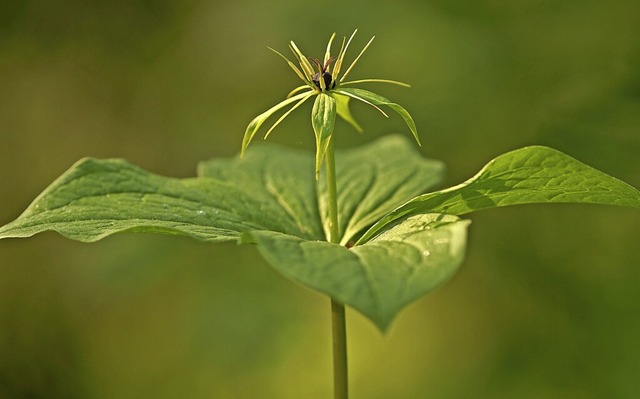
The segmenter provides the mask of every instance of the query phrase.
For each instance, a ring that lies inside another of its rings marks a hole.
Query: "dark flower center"
[[[318,72],[313,75],[312,82],[320,89],[322,89],[320,78],[322,76],[326,89],[332,89],[335,87],[335,83],[331,74],[328,70],[330,65],[336,58],[331,57],[323,64],[317,59],[309,57],[309,60],[317,66]]]
[[[322,75],[323,81],[324,79],[325,87],[328,89],[333,89],[335,86],[331,73],[327,72],[323,72]],[[321,88],[320,79],[320,73],[316,73],[313,77],[312,82],[319,88]]]

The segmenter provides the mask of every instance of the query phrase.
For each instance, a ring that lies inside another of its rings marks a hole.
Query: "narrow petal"
[[[295,66],[295,64],[282,54],[276,50],[270,47],[268,47],[270,50],[274,52],[285,60],[288,64],[294,71],[304,82],[309,83],[310,83],[306,78],[304,74],[301,72],[299,68]]]
[[[301,100],[292,107],[277,120],[270,128],[266,133],[264,137],[265,140],[278,124],[284,120],[288,115],[300,106],[308,99],[315,94],[315,91],[310,91],[302,94],[307,94]]]
[[[393,84],[404,87],[408,88],[412,87],[409,84],[397,81],[385,79],[361,79],[363,80],[358,80],[346,82],[341,82],[341,86],[356,84],[363,83],[388,83]]]
[[[339,73],[340,67],[338,64],[338,62],[342,54],[344,53],[346,38],[343,38],[342,41],[341,47],[336,58],[336,64],[335,62],[331,71],[332,75],[334,79],[335,80]]]
[[[313,67],[307,58],[298,48],[294,42],[290,40],[290,48],[291,50],[297,58],[300,65],[304,71],[308,79],[306,79],[310,82],[312,81],[314,73],[315,73]]]
[[[241,156],[242,156],[258,130],[267,119],[276,112],[282,108],[296,101],[300,101],[304,97],[309,95],[309,93],[301,93],[283,101],[264,112],[253,119],[248,126],[245,132],[243,139],[241,150]]]
[[[343,38],[343,43],[334,67],[333,72],[333,78],[337,80],[342,65],[344,60],[344,57],[348,48],[348,47],[351,42],[357,31],[357,29],[356,28],[346,43],[346,46]]]
[[[324,57],[323,64],[326,64],[327,62],[331,57],[330,52],[332,44],[333,41],[336,35],[335,32],[334,32],[330,38],[330,39],[327,46],[326,52]]]
[[[360,53],[352,63],[344,74],[340,79],[340,83],[344,80],[360,58],[371,44],[375,37],[374,35],[365,46]]]
[[[292,96],[296,93],[305,89],[309,89],[309,85],[308,84],[306,85],[302,85],[295,88],[290,92],[288,94],[286,98],[290,98]]]

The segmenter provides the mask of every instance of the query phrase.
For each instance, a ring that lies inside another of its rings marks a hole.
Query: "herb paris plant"
[[[440,182],[445,168],[440,162],[423,158],[408,140],[400,136],[389,136],[359,148],[334,152],[332,136],[336,114],[359,130],[349,111],[349,100],[357,99],[375,107],[387,105],[402,116],[417,140],[414,122],[404,108],[368,91],[345,87],[343,80],[369,45],[370,41],[343,75],[339,75],[351,36],[334,60],[330,55],[331,38],[324,60],[307,60],[292,41],[291,47],[302,69],[287,61],[306,84],[294,90],[286,100],[255,118],[246,130],[242,147],[243,157],[208,160],[199,164],[197,178],[180,179],[158,176],[122,160],[81,159],[41,193],[17,219],[0,228],[0,238],[27,237],[50,229],[77,241],[92,242],[118,232],[146,232],[184,235],[210,242],[232,241],[255,244],[268,263],[287,277],[331,297],[335,304],[351,306],[371,320],[379,329],[386,330],[399,312],[409,303],[433,290],[454,274],[464,258],[468,222],[458,216],[483,209],[519,204],[569,202],[617,205],[640,208],[640,191],[551,148],[537,146],[527,147],[498,156],[473,177],[457,186],[424,194]],[[290,104],[294,104],[267,133],[295,109],[316,94],[312,122],[316,136],[316,155],[267,144],[246,148],[262,124],[277,111]],[[345,376],[335,397],[346,398],[346,368],[336,374]],[[319,169],[324,160],[326,168],[324,175]]]
[[[316,138],[316,178],[318,178],[322,162],[327,152],[334,129],[336,114],[347,122],[361,133],[362,129],[352,116],[349,106],[350,99],[356,99],[373,107],[386,117],[389,116],[378,106],[387,106],[397,112],[404,120],[409,127],[416,141],[420,144],[415,123],[409,113],[401,106],[379,95],[363,89],[344,87],[355,84],[375,82],[390,83],[410,88],[408,84],[392,80],[382,79],[365,79],[353,81],[344,81],[347,76],[370,45],[375,37],[372,37],[341,77],[340,75],[346,52],[357,31],[356,29],[347,41],[345,37],[337,57],[331,57],[331,47],[336,33],[331,36],[322,62],[316,58],[306,57],[292,40],[289,47],[299,63],[300,68],[275,49],[269,48],[284,59],[297,75],[305,84],[294,89],[289,93],[286,99],[253,119],[246,129],[242,144],[242,154],[244,152],[261,126],[274,114],[291,103],[296,103],[277,120],[267,131],[264,137],[266,139],[278,124],[284,120],[287,116],[313,96],[317,96],[312,111],[312,123]]]

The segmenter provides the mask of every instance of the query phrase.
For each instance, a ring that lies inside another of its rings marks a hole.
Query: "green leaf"
[[[319,176],[321,165],[323,161],[335,127],[336,111],[336,100],[331,96],[321,92],[316,98],[313,106],[311,119],[316,139],[316,161],[315,165],[316,180]]]
[[[355,88],[351,88],[339,87],[341,88],[333,90],[337,93],[349,96],[369,104],[369,103],[377,106],[381,105],[390,107],[392,109],[401,116],[411,131],[417,143],[421,146],[416,126],[414,121],[410,114],[401,106],[392,102],[386,98],[375,93],[363,89]]]
[[[177,179],[155,175],[122,160],[81,160],[52,184],[14,221],[0,228],[0,238],[25,237],[52,229],[69,238],[89,242],[120,232],[148,232],[184,235],[207,241],[241,240],[255,242],[266,259],[283,274],[313,289],[319,290],[360,311],[385,330],[404,306],[443,282],[453,274],[463,258],[468,223],[453,216],[491,207],[538,202],[594,203],[640,207],[640,191],[557,151],[543,147],[530,147],[508,153],[493,160],[474,177],[459,186],[405,200],[424,191],[440,181],[444,168],[439,162],[423,159],[407,139],[400,136],[388,136],[371,144],[355,149],[336,152],[336,160],[341,245],[326,242],[327,207],[324,198],[318,199],[318,188],[324,190],[324,180],[315,181],[315,158],[310,154],[267,144],[251,147],[243,158],[215,159],[199,164],[199,178]],[[331,103],[318,106],[330,111]]]
[[[380,220],[361,238],[359,242],[366,242],[390,224],[408,215],[433,212],[461,215],[479,210],[510,205],[540,203],[582,203],[627,206],[640,208],[640,191],[622,181],[590,167],[563,153],[553,149],[541,146],[530,146],[504,154],[491,161],[476,175],[462,184],[437,192],[421,195],[409,201]]]
[[[261,143],[248,151],[244,158],[215,158],[201,162],[198,166],[198,176],[229,182],[263,202],[277,202],[280,212],[288,215],[293,224],[279,226],[276,231],[287,232],[302,238],[317,239],[325,239],[319,214],[317,196],[317,184],[314,178],[314,159],[308,151],[297,150],[267,143]],[[274,212],[268,208],[261,205],[255,211],[261,213]]]
[[[372,269],[371,273],[352,277],[350,285],[369,288],[368,297],[352,300],[353,291],[336,297],[375,317],[378,325],[384,329],[402,306],[433,287],[451,274],[461,258],[461,247],[441,260],[437,247],[445,242],[438,233],[440,224],[450,222],[445,219],[404,225],[388,233],[375,244],[351,249],[327,243],[322,220],[326,219],[323,202],[318,204],[317,186],[325,183],[314,180],[314,158],[311,154],[264,143],[249,149],[243,158],[215,159],[200,163],[197,178],[179,179],[157,176],[122,160],[81,160],[43,192],[17,220],[0,228],[0,238],[23,237],[50,230],[79,241],[92,242],[118,232],[147,232],[184,235],[209,242],[237,240],[245,233],[252,237],[285,237],[289,240],[321,246],[328,245],[362,258],[365,266]],[[345,242],[374,223],[376,219],[400,205],[406,198],[419,193],[441,179],[444,168],[440,162],[423,159],[411,144],[403,136],[388,136],[360,148],[336,152],[339,177],[337,182],[342,192],[339,201]],[[406,259],[420,249],[434,255],[429,267],[418,272],[412,270],[423,266],[397,263],[395,258],[379,257],[379,252],[395,251],[402,248],[393,254]],[[392,298],[392,290],[401,290],[398,298]],[[386,279],[395,286],[384,287]],[[403,245],[403,234],[410,239]]]
[[[336,166],[341,244],[345,245],[383,216],[416,195],[423,193],[440,182],[445,174],[445,166],[441,162],[424,158],[416,149],[415,145],[401,135],[385,136],[370,144],[349,150],[336,151]],[[325,231],[328,231],[328,212],[326,199],[323,195],[319,200],[321,213],[325,222]],[[319,192],[326,192],[325,180],[321,177]]]
[[[357,132],[362,133],[363,131],[362,127],[359,125],[352,115],[349,107],[350,97],[342,95],[333,95],[336,100],[336,108],[337,114],[344,120],[352,126]]]
[[[80,161],[58,179],[38,197],[18,219],[0,229],[0,238],[27,237],[43,231],[54,230],[69,238],[86,242],[94,241],[118,232],[148,232],[185,235],[207,241],[225,241],[237,239],[242,232],[256,229],[277,231],[308,239],[323,239],[324,235],[318,215],[315,182],[313,178],[313,160],[308,154],[284,149],[276,146],[262,145],[250,150],[242,161],[237,158],[207,162],[201,166],[201,173],[210,177],[176,179],[154,175],[122,160],[103,160],[85,159]]]
[[[267,261],[284,275],[306,286],[324,293],[356,309],[370,319],[383,331],[387,329],[398,312],[409,303],[431,291],[450,278],[463,260],[466,243],[466,230],[469,222],[450,215],[427,214],[415,216],[408,219],[363,245],[348,249],[343,246],[326,242],[304,240],[289,235],[263,231],[251,231],[247,239],[256,243],[258,249]]]
[[[244,231],[258,229],[276,231],[307,239],[326,239],[323,227],[327,212],[319,210],[313,155],[308,153],[262,143],[249,149],[242,159],[238,157],[208,160],[199,165],[199,178],[177,179],[155,175],[122,160],[103,160],[87,159],[80,161],[48,187],[17,220],[0,228],[0,238],[25,237],[52,229],[72,239],[90,242],[124,230],[188,235],[201,240],[216,241],[234,240]],[[344,242],[368,228],[380,217],[403,203],[406,199],[421,193],[440,180],[444,167],[439,162],[423,159],[402,136],[389,136],[357,149],[336,152],[338,177],[340,217]],[[325,207],[323,199],[320,206]]]

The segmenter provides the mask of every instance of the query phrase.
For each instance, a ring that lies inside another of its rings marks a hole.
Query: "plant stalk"
[[[334,399],[348,399],[348,371],[347,354],[346,327],[345,306],[332,298],[331,303],[333,346],[334,397]],[[329,242],[338,244],[340,242],[337,199],[337,192],[334,147],[333,137],[331,138],[327,149],[325,161],[326,166],[327,199],[329,219]]]
[[[348,399],[348,373],[347,354],[345,306],[331,299],[332,320],[333,342],[333,358],[334,380],[334,399]]]
[[[325,158],[326,170],[327,199],[329,223],[329,242],[334,243],[340,243],[339,231],[340,233],[338,217],[337,190],[335,164],[335,159],[333,138],[331,138],[328,145]]]

